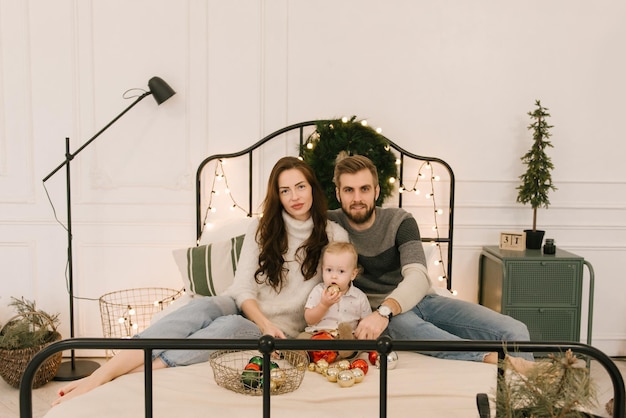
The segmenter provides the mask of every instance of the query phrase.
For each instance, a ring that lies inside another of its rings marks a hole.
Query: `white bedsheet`
[[[438,359],[414,353],[400,352],[397,367],[389,372],[387,417],[478,417],[475,398],[477,393],[494,393],[497,373],[496,366],[482,363]],[[262,397],[239,394],[216,385],[209,363],[159,370],[154,372],[154,417],[176,417],[180,418],[213,416],[218,414],[226,418],[245,417],[262,417]],[[314,372],[306,371],[302,384],[296,391],[271,397],[271,416],[290,418],[325,417],[379,417],[378,393],[379,387],[379,370],[372,366],[362,382],[345,389]],[[90,416],[125,418],[144,417],[143,386],[143,372],[121,377],[82,396],[71,400],[53,408],[46,414],[45,418],[66,418]]]

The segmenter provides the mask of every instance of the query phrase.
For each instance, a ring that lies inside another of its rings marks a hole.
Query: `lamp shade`
[[[154,76],[149,80],[148,85],[149,89],[158,105],[162,104],[164,102],[174,95],[175,91],[162,79],[160,77]]]

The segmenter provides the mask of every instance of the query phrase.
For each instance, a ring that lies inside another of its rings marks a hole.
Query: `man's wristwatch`
[[[386,305],[379,305],[377,308],[377,310],[378,314],[388,319],[390,321],[393,315],[392,311],[390,307]]]

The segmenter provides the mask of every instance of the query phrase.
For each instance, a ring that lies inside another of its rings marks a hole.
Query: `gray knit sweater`
[[[403,272],[411,264],[419,274],[411,279],[417,280],[411,286],[411,290],[415,287],[415,293],[419,296],[411,297],[406,295],[398,296],[394,293],[394,298],[401,304],[403,312],[413,307],[425,294],[430,292],[430,282],[427,274],[425,257],[417,224],[413,216],[401,208],[384,208],[376,207],[375,223],[368,229],[364,231],[357,231],[351,227],[346,216],[340,208],[328,212],[329,219],[338,223],[348,231],[351,241],[355,246],[359,255],[359,263],[363,271],[353,283],[367,294],[373,307],[393,292],[404,279]]]

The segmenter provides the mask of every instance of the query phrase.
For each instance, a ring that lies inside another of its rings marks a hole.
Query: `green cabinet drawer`
[[[580,312],[578,308],[512,308],[510,307],[505,309],[504,313],[517,319],[525,323],[529,330],[532,341],[572,341],[577,342],[580,338]]]
[[[535,261],[531,262],[513,261],[506,263],[506,273],[508,279],[505,284],[506,291],[504,304],[511,306],[533,306],[544,307],[548,306],[579,307],[581,299],[582,279],[582,263],[566,261]]]

